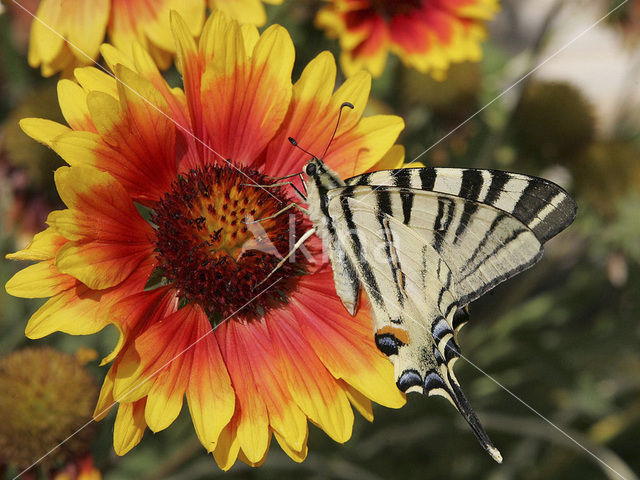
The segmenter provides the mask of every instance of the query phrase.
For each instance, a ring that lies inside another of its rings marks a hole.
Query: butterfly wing
[[[346,255],[340,242],[336,241],[336,236],[333,227],[330,236],[327,236],[329,244],[328,253],[332,268],[336,292],[346,309],[351,315],[355,315],[360,295],[360,283],[356,274],[355,267]]]
[[[342,245],[369,297],[372,308],[376,345],[394,364],[397,387],[404,392],[416,391],[429,395],[441,395],[451,402],[466,419],[482,445],[497,462],[502,460],[500,454],[490,441],[458,384],[452,368],[459,355],[459,350],[454,337],[456,319],[465,313],[457,307],[457,294],[452,272],[440,254],[419,232],[383,212],[373,204],[357,199],[358,194],[366,194],[361,186],[356,192],[348,186],[340,195],[333,195],[329,203],[329,213],[333,219],[337,238]]]
[[[375,185],[375,192],[367,201],[376,202],[377,208],[419,231],[432,246],[447,260],[457,285],[460,305],[469,303],[499,283],[533,265],[541,256],[543,243],[564,229],[573,221],[577,209],[576,204],[562,188],[544,179],[494,170],[443,168],[416,168],[399,170],[374,172],[347,179],[346,184],[362,189],[362,195],[367,195],[371,185]],[[333,195],[341,194],[336,190]]]

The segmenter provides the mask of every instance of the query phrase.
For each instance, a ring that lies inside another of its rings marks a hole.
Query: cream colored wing
[[[460,354],[454,336],[455,326],[465,311],[458,309],[456,288],[450,268],[435,248],[419,233],[370,204],[348,195],[332,196],[329,205],[329,213],[333,220],[337,237],[351,263],[355,266],[359,280],[367,292],[373,311],[376,346],[394,363],[397,387],[406,393],[415,391],[428,395],[441,395],[451,402],[466,419],[482,445],[496,461],[501,462],[501,456],[488,437],[459,386],[452,369],[454,363]]]

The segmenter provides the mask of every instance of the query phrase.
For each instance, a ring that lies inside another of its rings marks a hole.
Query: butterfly
[[[458,330],[468,321],[468,304],[498,284],[535,264],[542,256],[543,244],[571,224],[577,212],[577,204],[561,187],[544,179],[496,170],[449,168],[410,168],[372,172],[343,180],[320,159],[311,154],[303,170],[305,193],[308,214],[313,226],[296,244],[293,251],[314,233],[320,236],[332,266],[336,293],[350,314],[356,314],[361,288],[365,290],[371,306],[376,347],[394,364],[396,384],[401,391],[443,396],[461,413],[485,450],[500,464],[503,458],[487,435],[454,375],[453,366],[461,354],[457,341]],[[296,141],[290,137],[290,143],[299,148]]]

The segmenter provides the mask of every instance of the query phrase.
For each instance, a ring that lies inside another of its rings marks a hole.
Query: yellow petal
[[[181,16],[193,37],[200,35],[204,23],[206,6],[204,2],[199,0],[195,1],[174,0],[170,0],[169,12],[176,12]],[[167,20],[167,26],[170,24]]]
[[[36,13],[36,17],[33,21],[31,26],[29,52],[29,63],[33,68],[38,67],[41,63],[45,64],[50,63],[58,56],[65,44],[63,37],[65,33],[62,7],[62,3],[58,0],[42,0]]]
[[[252,56],[254,62],[268,64],[270,69],[283,84],[291,84],[291,74],[295,57],[295,51],[293,43],[289,34],[286,29],[278,25],[273,25],[264,32],[256,44]]]
[[[109,412],[111,408],[115,405],[115,401],[113,397],[113,383],[116,369],[112,366],[105,377],[93,415],[94,420],[99,421],[103,419]]]
[[[155,79],[161,76],[159,67],[150,53],[140,44],[137,41],[132,47],[132,56],[135,67],[135,71],[145,78],[151,80]]]
[[[75,56],[81,64],[89,64],[98,57],[99,51],[99,47],[104,38],[110,10],[111,0],[93,0],[89,2],[85,1],[75,2],[72,8],[65,9],[62,14],[67,17],[67,30],[69,46]]]
[[[220,434],[216,447],[213,453],[214,458],[218,466],[224,471],[229,470],[233,465],[237,459],[240,447],[233,420]]]
[[[182,407],[184,394],[184,388],[174,385],[176,374],[174,371],[173,366],[170,364],[161,370],[152,380],[153,385],[148,393],[147,402],[145,410],[145,419],[147,424],[152,431],[157,432],[166,429],[176,419],[180,412]]]
[[[99,69],[94,67],[82,67],[74,69],[74,75],[76,79],[87,92],[92,91],[98,91],[106,93],[117,99],[118,94],[117,87],[117,82],[114,77]]]
[[[343,132],[351,128],[358,123],[362,116],[368,101],[371,87],[371,74],[361,71],[346,80],[335,92],[332,99],[334,111],[337,111],[340,106],[344,101],[353,104],[354,109],[344,109],[339,128],[339,132]]]
[[[361,393],[349,385],[345,382],[341,382],[342,385],[346,392],[349,399],[351,403],[366,420],[372,422],[374,417],[373,413],[371,400]]]
[[[312,102],[317,102],[322,106],[326,106],[334,91],[335,81],[337,70],[333,55],[329,51],[324,51],[311,60],[304,69],[299,79],[294,86],[294,98],[299,101]]]
[[[57,88],[59,104],[63,115],[68,124],[75,130],[91,130],[91,125],[86,100],[86,94],[82,87],[71,80],[64,79],[58,82]]]
[[[37,339],[58,331],[72,335],[86,335],[95,333],[103,329],[108,323],[107,319],[98,311],[99,297],[93,297],[79,298],[74,288],[62,292],[54,296],[35,312],[29,320],[24,333],[28,338]]]
[[[146,425],[144,419],[144,401],[139,402],[123,403],[119,405],[118,411],[114,425],[114,449],[117,455],[121,455],[125,454],[139,443],[143,436]]]
[[[340,57],[340,64],[345,75],[350,76],[354,75],[363,70],[369,71],[373,77],[379,77],[382,73],[386,65],[389,51],[386,45],[377,51],[374,55],[355,57],[348,51],[343,51]]]
[[[176,43],[176,66],[181,73],[186,76],[185,69],[193,57],[197,55],[198,48],[193,37],[190,33],[188,27],[180,15],[172,12],[171,17],[171,25],[172,33]],[[200,42],[201,45],[207,44],[205,38],[210,29],[206,28],[215,20],[216,16],[212,15],[205,25]]]
[[[17,252],[5,255],[7,259],[16,260],[47,260],[53,258],[58,250],[66,241],[54,228],[48,228],[41,232],[37,233],[25,248]]]
[[[113,322],[113,325],[117,328],[118,332],[118,339],[116,344],[111,352],[100,361],[100,366],[103,366],[113,361],[118,355],[122,349],[126,341],[126,337],[125,333],[118,322]]]
[[[26,134],[32,138],[52,148],[52,143],[57,137],[72,130],[68,127],[50,120],[37,118],[25,118],[19,121],[19,125]]]
[[[268,437],[267,447],[260,458],[256,460],[252,460],[251,458],[246,455],[242,447],[238,453],[238,459],[248,465],[252,467],[258,467],[262,465],[266,459],[272,436],[270,431]]]
[[[225,13],[237,21],[258,26],[263,26],[266,22],[267,18],[265,9],[260,0],[234,0],[230,1],[226,0],[210,0],[210,7],[212,10],[217,9]]]
[[[284,438],[274,431],[274,435],[280,446],[285,453],[296,462],[300,463],[305,460],[308,453],[307,439],[306,438],[300,450],[293,450],[289,445]]]
[[[376,115],[364,118],[353,128],[334,140],[330,150],[335,155],[339,154],[340,158],[335,158],[342,163],[333,166],[335,170],[344,178],[350,177],[359,172],[367,171],[383,157],[393,145],[404,126],[403,120],[399,117],[388,115]],[[333,162],[328,162],[331,166]]]
[[[168,53],[169,65],[173,56],[170,52],[175,52],[175,44],[170,29],[170,21],[169,12],[174,12],[182,18],[187,26],[192,37],[199,36],[204,22],[205,12],[205,3],[201,0],[193,0],[189,1],[179,0],[168,0],[165,5],[154,20],[149,22],[145,27],[144,32],[151,41],[151,44]]]
[[[255,26],[251,25],[243,24],[241,27],[241,32],[243,39],[245,47],[245,51],[249,52],[253,51],[258,40],[260,35],[258,30]]]
[[[72,277],[61,274],[53,264],[52,261],[43,261],[27,267],[19,271],[6,283],[5,288],[10,295],[23,298],[44,298],[52,296],[75,285],[77,281]]]
[[[118,371],[114,380],[113,395],[116,401],[123,402],[130,402],[139,400],[146,396],[150,390],[153,382],[149,375],[144,376],[144,369],[137,354],[133,348],[128,348],[125,351],[121,361],[118,365]]]
[[[67,162],[70,166],[91,166],[97,163],[96,153],[100,145],[100,136],[92,132],[76,131],[69,131],[69,132],[58,136],[52,141],[51,148]]]
[[[209,338],[205,338],[193,346],[193,362],[186,394],[189,408],[195,429],[199,439],[208,452],[213,451],[217,445],[218,439],[223,429],[229,422],[235,410],[235,394],[223,360],[219,351],[214,334]],[[198,332],[198,338],[202,338],[202,332]]]
[[[92,120],[99,134],[103,137],[108,136],[115,126],[122,122],[122,113],[119,100],[103,92],[93,91],[87,95],[86,103]]]
[[[397,169],[402,168],[404,162],[405,150],[403,145],[394,145],[376,164],[372,166],[371,171],[388,170]],[[418,167],[423,166],[420,162],[413,162],[410,167]]]
[[[115,68],[118,64],[126,66],[129,69],[135,71],[135,66],[131,58],[110,44],[103,44],[100,48],[100,52],[102,55],[109,68],[113,72],[115,72]]]

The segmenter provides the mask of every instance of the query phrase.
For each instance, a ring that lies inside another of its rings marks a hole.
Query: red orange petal
[[[209,452],[215,449],[222,430],[229,422],[235,409],[235,394],[223,359],[215,335],[206,333],[211,331],[208,322],[204,316],[196,329],[196,336],[203,339],[193,346],[193,362],[186,393],[188,405],[197,435],[201,442]]]
[[[284,379],[291,395],[301,409],[309,418],[313,422],[320,426],[330,437],[339,442],[345,442],[351,435],[353,420],[353,413],[346,395],[317,356],[307,341],[299,332],[298,325],[290,311],[282,310],[274,314],[274,321],[268,321],[268,329],[279,358],[280,367],[284,373]]]
[[[244,451],[250,462],[258,462],[263,458],[269,443],[269,419],[263,395],[254,381],[251,364],[255,362],[251,355],[252,349],[246,347],[248,329],[253,327],[234,321],[222,323],[216,331],[222,354],[230,375],[236,395],[237,435],[240,448]]]
[[[405,403],[404,397],[395,386],[395,381],[392,364],[379,352],[374,343],[369,309],[365,305],[361,305],[355,317],[351,316],[341,304],[338,298],[331,289],[331,272],[327,270],[316,274],[309,280],[305,279],[300,282],[300,286],[291,302],[291,309],[298,321],[299,327],[320,359],[336,378],[341,378],[371,399],[386,406],[398,408]],[[320,289],[322,285],[330,285],[329,289]]]
[[[279,128],[286,113],[291,95],[291,73],[294,57],[293,45],[287,31],[278,26],[271,27],[261,36],[252,52],[245,52],[245,47],[237,24],[230,24],[231,31],[223,30],[214,34],[220,37],[214,41],[219,45],[224,45],[207,65],[202,81],[201,92],[202,112],[208,140],[215,150],[225,158],[230,158],[241,165],[252,165]],[[240,96],[235,92],[244,92]]]
[[[106,172],[86,167],[62,167],[55,173],[56,181],[61,198],[70,208],[50,215],[49,220],[62,235],[73,241],[68,243],[58,251],[56,258],[56,266],[61,272],[74,276],[93,289],[102,289],[116,285],[128,277],[144,259],[148,258],[153,250],[153,245],[148,242],[152,235],[152,230],[148,223],[142,218],[122,186]]]

